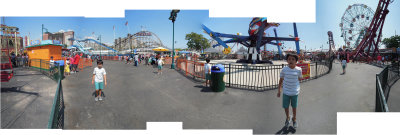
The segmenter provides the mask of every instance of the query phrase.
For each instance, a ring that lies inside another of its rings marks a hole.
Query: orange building
[[[53,56],[53,59],[56,60],[61,60],[62,58],[62,46],[64,45],[50,44],[41,44],[39,45],[35,45],[26,47],[28,53],[29,59],[30,62],[31,60],[30,66],[38,68],[47,69],[49,69],[49,61],[51,56]]]

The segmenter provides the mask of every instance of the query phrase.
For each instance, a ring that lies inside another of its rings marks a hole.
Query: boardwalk
[[[183,129],[252,129],[255,134],[270,133],[279,133],[283,126],[285,116],[281,107],[282,99],[276,97],[276,90],[257,92],[231,88],[227,88],[223,93],[212,93],[208,88],[204,88],[201,83],[189,79],[177,72],[165,67],[163,75],[156,75],[155,68],[142,66],[138,68],[115,61],[105,61],[104,65],[108,74],[108,85],[105,91],[105,101],[95,102],[93,97],[94,87],[90,84],[92,71],[86,70],[68,77],[63,81],[66,110],[65,115],[66,129],[145,129],[146,122],[169,121],[183,121]],[[333,65],[332,73],[317,79],[300,84],[302,91],[300,95],[298,117],[299,127],[295,133],[336,133],[336,112],[370,112],[374,110],[375,94],[375,76],[381,69],[370,65],[362,64],[349,64],[347,74],[340,75],[341,70],[339,63]]]

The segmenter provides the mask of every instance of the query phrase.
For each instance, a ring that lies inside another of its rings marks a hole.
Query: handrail
[[[378,76],[378,75],[377,73],[376,80],[377,78],[377,83],[378,87],[376,95],[377,94],[378,94],[377,96],[381,97],[375,100],[379,100],[380,106],[380,108],[376,108],[376,112],[377,111],[378,112],[389,112],[389,110],[387,104],[386,99],[384,95],[384,91],[383,93],[381,82]],[[379,110],[377,110],[377,109],[381,109]],[[382,107],[383,104],[383,109]]]

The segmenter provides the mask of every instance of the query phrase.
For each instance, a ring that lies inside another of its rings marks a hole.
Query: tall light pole
[[[101,43],[101,35],[99,35],[98,39],[100,42],[99,46],[100,44],[100,61],[102,59],[101,56],[101,49],[102,51],[101,46],[102,48]]]
[[[172,60],[171,69],[175,69],[175,65],[174,60],[175,56],[174,43],[175,42],[174,37],[174,23],[176,19],[177,15],[178,12],[179,14],[180,10],[175,10],[177,9],[173,10],[172,10],[170,14],[171,14],[169,18],[169,20],[171,20],[173,24],[173,40],[172,44],[173,42],[172,51]]]
[[[43,30],[45,29],[46,31],[47,33],[48,31],[48,29],[47,28],[44,28],[44,24],[42,24],[42,41],[43,39]]]

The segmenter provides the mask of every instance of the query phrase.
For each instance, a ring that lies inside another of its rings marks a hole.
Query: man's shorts
[[[95,86],[96,90],[100,90],[99,89],[103,90],[104,88],[104,82],[95,82]]]
[[[289,104],[291,104],[292,108],[296,108],[298,103],[298,95],[290,96],[283,94],[283,99],[282,97],[283,101],[283,108],[289,108]]]
[[[207,80],[211,80],[211,74],[205,73],[205,79]]]
[[[158,65],[158,69],[161,70],[162,68],[162,66],[160,65]]]

